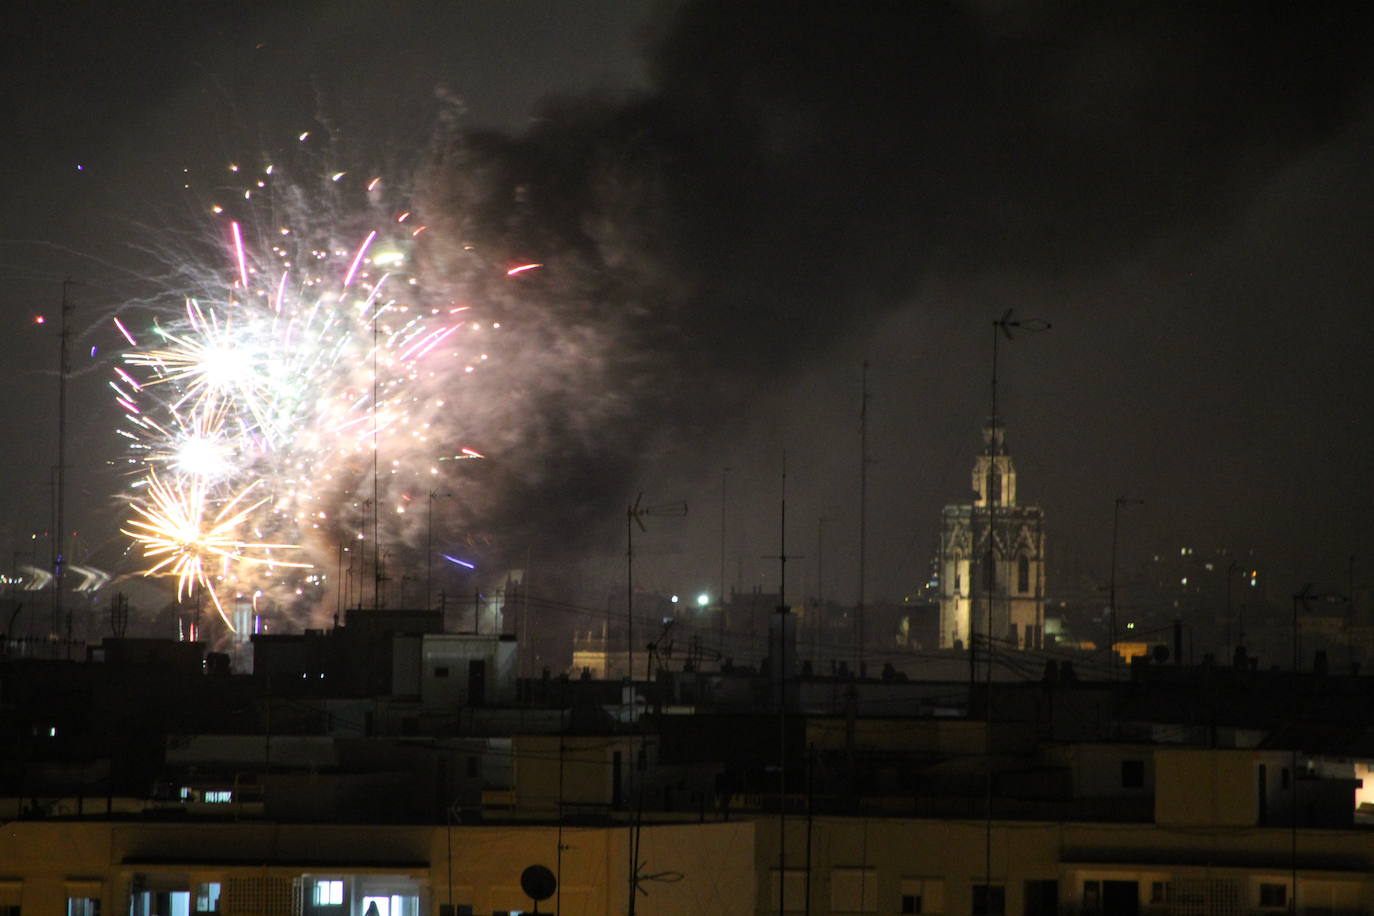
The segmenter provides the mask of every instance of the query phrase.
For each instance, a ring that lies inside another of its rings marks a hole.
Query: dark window
[[[1121,784],[1123,788],[1143,788],[1145,783],[1145,769],[1143,760],[1123,760],[1121,764]]]
[[[476,778],[478,775],[478,758],[475,756],[470,756],[466,758],[467,762],[467,778]]]
[[[972,910],[973,916],[1005,916],[1005,888],[1000,885],[973,885],[972,892]]]
[[[1030,592],[1030,563],[1029,559],[1026,555],[1022,555],[1018,558],[1017,579],[1017,591],[1023,594]]]
[[[901,900],[901,908],[900,912],[903,914],[919,914],[923,912],[922,904],[923,900],[922,896],[918,894],[903,894]]]
[[[1045,880],[1029,880],[1025,882],[1025,901],[1024,910],[1025,916],[1058,916],[1058,889],[1057,880],[1051,878]]]
[[[447,678],[449,675],[449,669],[445,666],[440,666],[435,668],[434,675],[437,678]]]
[[[1268,800],[1267,777],[1267,768],[1266,764],[1259,764],[1258,769],[1258,824],[1265,827],[1268,823]]]
[[[1168,904],[1170,898],[1170,883],[1165,881],[1155,881],[1151,883],[1150,903],[1156,905]]]
[[[1000,505],[1002,501],[1002,479],[1001,475],[997,470],[993,470],[990,476],[991,480],[991,500],[994,505]]]
[[[1098,916],[1102,913],[1101,902],[1101,882],[1094,880],[1084,881],[1082,899],[1082,913],[1086,916]]]
[[[1281,788],[1286,790],[1290,788],[1290,773],[1289,768],[1285,767],[1281,769]]]
[[[1139,910],[1139,892],[1138,883],[1134,881],[1111,880],[1102,882],[1102,911],[1111,916],[1138,916]]]
[[[1264,883],[1260,884],[1259,906],[1278,908],[1287,906],[1287,885],[1278,883]]]

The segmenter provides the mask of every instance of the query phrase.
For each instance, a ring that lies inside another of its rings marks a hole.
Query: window
[[[22,882],[15,880],[0,880],[0,916],[21,916],[21,904]]]
[[[1025,881],[1025,897],[1024,910],[1025,916],[1058,916],[1058,883],[1056,879],[1044,879]]]
[[[1101,902],[1101,882],[1094,880],[1088,880],[1083,882],[1082,907],[1081,912],[1087,916],[1098,916],[1102,913]]]
[[[88,897],[67,897],[67,916],[99,916],[100,910],[100,899]]]
[[[434,676],[437,678],[447,678],[449,675],[449,668],[446,666],[437,666],[434,671]]]
[[[877,913],[878,906],[877,871],[872,868],[843,867],[831,869],[831,910],[835,912],[854,913]]]
[[[901,882],[900,914],[940,914],[944,912],[944,883],[942,879],[934,878],[904,878]]]
[[[1145,769],[1143,760],[1122,760],[1121,765],[1121,787],[1126,788],[1143,788],[1145,784]]]
[[[316,906],[334,906],[343,904],[343,881],[339,879],[317,880],[314,885],[313,902]]]
[[[472,904],[440,904],[440,916],[474,916],[474,909]]]
[[[1030,592],[1030,563],[1029,558],[1023,554],[1018,557],[1017,566],[1017,588],[1018,592],[1024,594]]]
[[[232,790],[208,790],[203,793],[203,801],[207,803],[227,803],[232,801]]]
[[[1264,908],[1287,909],[1287,885],[1282,883],[1270,883],[1266,882],[1259,885],[1259,907]]]
[[[1151,885],[1149,901],[1151,905],[1166,905],[1170,902],[1171,896],[1171,890],[1170,883],[1166,881],[1152,881]]]
[[[1005,912],[1005,888],[1000,885],[993,885],[975,884],[972,888],[972,916],[1003,916]]]
[[[1288,766],[1281,769],[1281,788],[1285,790],[1290,789],[1290,772]]]
[[[219,900],[221,892],[221,886],[219,882],[198,883],[195,898],[195,912],[199,914],[208,913],[217,913],[219,909]]]

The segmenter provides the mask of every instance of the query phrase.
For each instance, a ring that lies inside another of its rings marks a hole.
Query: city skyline
[[[1164,548],[1256,550],[1287,594],[1309,581],[1344,588],[1351,555],[1362,586],[1372,479],[1368,301],[1370,83],[1361,30],[1334,6],[1224,10],[985,11],[974,6],[873,8],[855,15],[813,6],[783,18],[776,7],[625,3],[570,9],[451,5],[431,29],[419,7],[389,22],[379,9],[179,12],[153,6],[126,22],[6,13],[29,46],[5,65],[23,107],[3,161],[18,186],[4,205],[0,247],[9,389],[4,536],[14,553],[51,520],[57,342],[53,332],[64,278],[74,280],[68,509],[88,564],[125,576],[140,568],[123,550],[118,444],[107,403],[113,315],[157,295],[159,236],[205,230],[201,190],[213,197],[230,162],[260,160],[309,129],[334,132],[338,161],[415,180],[446,244],[426,267],[440,284],[457,245],[545,264],[515,291],[481,281],[464,287],[478,308],[509,315],[520,337],[490,386],[503,396],[471,422],[472,441],[489,459],[460,506],[439,506],[445,537],[473,541],[502,569],[528,562],[592,593],[624,577],[624,509],[642,492],[649,503],[686,501],[687,518],[651,521],[636,547],[636,579],[648,588],[714,591],[775,583],[783,451],[787,470],[789,588],[803,594],[823,558],[826,597],[856,600],[861,366],[869,364],[866,598],[900,600],[928,576],[942,505],[963,500],[989,401],[992,323],[1008,309],[1054,322],[1051,333],[1009,343],[1000,353],[998,411],[1020,471],[1022,500],[1045,509],[1050,591],[1070,569],[1105,582],[1115,499],[1140,499],[1120,525],[1121,566],[1141,567]],[[421,168],[415,149],[449,152]],[[188,168],[198,196],[178,195]]]

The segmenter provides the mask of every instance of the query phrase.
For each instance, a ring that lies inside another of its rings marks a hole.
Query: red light
[[[36,324],[44,324],[45,320],[44,316],[38,315],[40,316],[36,316],[35,321]]]

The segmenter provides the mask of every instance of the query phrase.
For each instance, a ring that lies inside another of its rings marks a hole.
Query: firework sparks
[[[308,568],[311,564],[284,560],[261,554],[276,550],[294,550],[294,545],[244,541],[237,532],[247,518],[267,501],[267,496],[248,503],[249,494],[256,488],[256,481],[215,508],[205,479],[194,476],[179,478],[173,483],[165,483],[150,471],[144,499],[134,504],[135,517],[122,532],[143,546],[143,556],[154,564],[146,571],[147,575],[167,574],[176,578],[178,600],[200,585],[208,591],[222,620],[232,629],[232,624],[219,599],[212,581],[212,570],[217,567],[221,576],[231,564],[246,563],[302,568]]]
[[[220,593],[256,594],[284,570],[308,568],[326,554],[324,520],[346,515],[340,506],[361,504],[357,494],[373,492],[378,455],[386,455],[386,485],[372,515],[401,514],[410,489],[429,485],[438,449],[460,449],[466,458],[480,455],[470,448],[428,441],[452,385],[486,356],[464,351],[456,336],[469,323],[454,319],[451,303],[424,303],[417,279],[405,274],[413,234],[393,216],[399,209],[379,216],[373,226],[391,226],[398,234],[363,227],[355,248],[333,243],[338,226],[269,222],[272,240],[261,253],[247,223],[229,220],[229,248],[218,267],[190,266],[184,271],[200,280],[180,311],[161,316],[148,327],[131,330],[128,317],[113,321],[127,347],[110,383],[121,411],[119,434],[131,443],[132,516],[124,528],[149,564],[144,574],[176,578],[178,598],[204,588],[230,630]],[[271,201],[271,188],[258,176],[255,203]],[[344,171],[332,180],[346,186]]]

